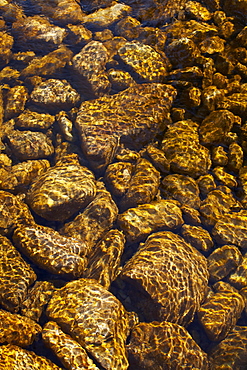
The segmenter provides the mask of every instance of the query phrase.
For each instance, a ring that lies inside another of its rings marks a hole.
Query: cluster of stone
[[[247,368],[247,165],[247,0],[174,0],[46,0],[1,0],[0,5],[0,369],[130,370],[157,369],[243,370]]]

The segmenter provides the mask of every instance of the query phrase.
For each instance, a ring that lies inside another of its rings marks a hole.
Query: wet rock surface
[[[246,1],[208,1],[108,0],[16,0],[0,1],[0,304],[0,368],[7,369],[140,369],[219,369],[245,370],[247,366],[246,328],[247,250],[246,237],[247,173],[246,169],[247,141],[247,52]]]

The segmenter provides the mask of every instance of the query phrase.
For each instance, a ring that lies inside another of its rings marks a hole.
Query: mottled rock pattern
[[[52,126],[52,125],[55,121],[55,117],[49,114],[45,113],[40,113],[26,109],[25,111],[18,116],[15,122],[16,122],[16,126],[19,128],[26,129],[41,130],[45,130]]]
[[[44,327],[42,333],[42,338],[46,345],[54,352],[66,369],[76,369],[99,370],[98,368],[89,357],[86,351],[79,343],[63,332],[59,326],[54,321],[49,321]]]
[[[182,226],[181,232],[183,237],[187,243],[189,243],[194,247],[201,251],[206,252],[210,251],[210,249],[212,249],[214,245],[213,241],[208,231],[199,226],[192,226],[186,224]]]
[[[129,370],[143,370],[147,365],[151,368],[156,369],[178,370],[185,367],[188,370],[197,368],[203,370],[207,370],[209,367],[206,353],[203,352],[190,335],[182,326],[172,323],[163,321],[162,323],[153,322],[151,323],[141,323],[135,326],[131,334],[130,341],[127,347],[130,365]]]
[[[33,270],[22,257],[7,238],[0,235],[0,277],[1,275],[0,284],[0,300],[1,306],[8,310],[12,312],[18,312],[19,308],[26,296],[28,288],[37,278],[35,273]]]
[[[213,147],[211,153],[212,162],[214,166],[226,166],[228,162],[228,157],[226,152],[223,146],[215,146],[217,147]]]
[[[25,300],[23,302],[22,300],[21,309],[21,313],[22,315],[27,317],[32,320],[38,322],[44,310],[44,308],[47,304],[51,297],[55,289],[52,283],[48,281],[36,281],[32,288],[29,289]]]
[[[108,370],[115,368],[128,369],[128,364],[125,343],[130,327],[130,319],[128,314],[120,302],[109,292],[94,280],[88,279],[80,279],[80,280],[69,282],[62,288],[55,292],[49,303],[47,310],[47,314],[50,319],[58,323],[61,328],[66,328],[66,332],[69,334],[93,356],[101,366]]]
[[[168,175],[162,180],[161,184],[161,188],[162,194],[165,198],[169,199],[173,199],[179,201],[180,203],[196,209],[200,207],[199,189],[195,180],[192,177],[176,174],[172,175]]]
[[[0,35],[0,64],[1,66],[5,66],[10,61],[11,55],[11,51],[14,41],[13,37],[6,32],[4,31],[2,32],[1,30]]]
[[[17,345],[21,347],[27,347],[32,344],[35,339],[42,330],[41,326],[32,320],[23,316],[16,314],[11,313],[0,309],[0,343],[2,344],[7,343]]]
[[[139,148],[150,141],[169,121],[169,110],[176,93],[175,89],[172,86],[152,83],[154,84],[143,84],[131,87],[115,95],[98,99],[91,101],[86,101],[82,103],[76,120],[76,126],[79,132],[83,151],[85,155],[94,169],[101,171],[111,162],[117,148],[120,139],[128,147]]]
[[[10,119],[19,114],[24,110],[26,102],[28,98],[28,91],[26,87],[25,86],[17,85],[10,89],[9,90],[6,97],[6,103],[5,112],[4,116],[6,120]]]
[[[20,227],[15,229],[13,237],[14,244],[29,258],[40,267],[54,274],[76,277],[81,277],[87,263],[86,255],[88,248],[86,244],[79,240],[62,236],[56,231],[50,228],[38,225],[37,226],[33,225],[33,226]]]
[[[211,18],[211,14],[206,7],[202,6],[199,2],[195,1],[188,1],[185,6],[185,10],[191,17],[195,18],[200,21],[209,21]]]
[[[233,143],[229,145],[228,159],[228,163],[227,166],[231,171],[238,172],[241,168],[243,164],[243,150],[240,145],[234,142]]]
[[[214,250],[207,258],[208,262],[209,278],[211,282],[215,282],[224,279],[230,273],[237,268],[237,266],[241,263],[242,259],[242,255],[240,251],[236,246],[232,245],[225,245],[221,247]]]
[[[119,197],[123,196],[129,187],[130,186],[130,182],[134,168],[135,168],[133,164],[128,162],[117,162],[115,163],[111,163],[107,168],[105,174],[105,179],[106,183],[110,190],[113,195]]]
[[[48,220],[64,221],[91,202],[95,196],[95,182],[93,173],[87,168],[80,165],[76,153],[65,157],[57,162],[55,166],[47,170],[44,174],[40,175],[32,185],[29,191],[27,201],[31,208],[38,214]]]
[[[56,115],[56,119],[59,125],[59,127],[65,139],[66,140],[70,142],[75,141],[75,139],[73,131],[73,123],[68,117],[67,113],[65,111],[61,111]]]
[[[149,144],[146,148],[145,152],[144,152],[147,157],[158,171],[160,171],[162,175],[163,174],[167,175],[169,173],[170,169],[170,164],[163,151],[151,144]]]
[[[229,282],[238,289],[245,288],[247,285],[247,254],[245,253],[240,263],[237,268],[229,277]]]
[[[200,176],[197,180],[198,185],[200,190],[200,194],[204,197],[205,197],[212,191],[216,189],[216,185],[214,179],[214,177],[210,174],[205,174],[207,175]]]
[[[218,166],[213,169],[213,173],[216,179],[220,183],[230,188],[233,188],[238,186],[238,183],[234,175],[232,175],[226,171],[224,167],[223,167]]]
[[[212,369],[213,370],[218,370],[223,368],[226,366],[230,369],[244,369],[247,365],[247,326],[235,326],[225,339],[215,346],[212,350],[209,357]]]
[[[113,229],[108,232],[89,254],[87,267],[84,272],[83,275],[84,278],[94,279],[107,289],[109,289],[111,282],[115,280],[120,271],[120,267],[121,257],[123,253],[124,249],[125,242],[125,238],[122,232],[118,230]]]
[[[206,174],[211,165],[210,155],[208,149],[203,146],[199,143],[198,126],[195,122],[188,120],[186,121],[179,121],[169,126],[169,127],[164,136],[162,143],[162,149],[170,163],[171,170],[177,173],[191,176],[196,178],[197,177]]]
[[[155,233],[150,235],[145,242],[123,268],[120,277],[130,285],[129,294],[133,303],[141,312],[145,319],[163,321],[169,321],[183,325],[189,324],[193,318],[195,312],[199,307],[205,295],[208,277],[207,265],[205,257],[194,248],[177,235],[168,231]]]
[[[111,69],[107,71],[107,72],[109,80],[111,83],[112,89],[118,91],[124,90],[131,86],[135,84],[135,81],[129,72],[121,70],[113,69]]]
[[[149,234],[162,228],[169,229],[169,230],[177,228],[183,224],[182,213],[175,201],[166,200],[162,200],[154,201],[148,204],[139,205],[138,207],[134,208],[130,208],[118,216],[118,224],[120,228],[124,233],[128,242],[131,243],[135,243],[145,239]]]
[[[89,250],[103,237],[106,232],[112,228],[113,224],[117,217],[118,213],[118,209],[109,192],[105,188],[102,182],[98,181],[97,184],[97,189],[96,196],[92,202],[86,207],[84,211],[76,216],[75,219],[70,222],[65,224],[63,228],[60,230],[63,234],[84,240],[89,246]]]
[[[245,306],[244,298],[238,292],[238,291],[226,283],[222,283],[224,284],[224,288],[212,295],[202,304],[197,313],[199,320],[207,334],[208,337],[213,341],[220,341],[224,339],[234,327],[242,312]],[[215,286],[218,284],[216,282]]]
[[[201,224],[200,214],[199,211],[186,205],[182,205],[181,208],[182,213],[183,217],[185,223],[196,226]]]
[[[3,369],[14,370],[18,368],[18,370],[25,370],[29,368],[33,370],[40,370],[41,368],[45,370],[62,370],[61,368],[54,364],[49,360],[44,357],[36,355],[34,352],[25,350],[17,346],[13,345],[4,345],[0,347],[0,365]]]
[[[26,131],[14,130],[8,137],[9,144],[11,148],[14,155],[20,160],[42,159],[51,156],[54,152],[54,148],[52,144],[52,140],[45,134],[41,132]]]

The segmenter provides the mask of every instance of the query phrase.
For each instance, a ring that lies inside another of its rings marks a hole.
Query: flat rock
[[[201,370],[209,370],[207,356],[195,342],[185,328],[174,323],[164,321],[161,323],[154,322],[148,323],[141,323],[135,326],[131,332],[130,341],[127,347],[130,365],[129,370],[143,370],[147,365],[151,368],[156,369],[178,370],[186,366],[186,369],[190,370],[197,368]],[[169,347],[169,353],[167,350]]]
[[[21,85],[17,85],[12,88],[10,88],[7,94],[6,99],[5,113],[4,114],[5,120],[8,120],[18,115],[24,110],[28,97],[28,90],[25,86]]]
[[[147,143],[170,122],[169,110],[176,95],[176,91],[172,86],[153,83],[154,84],[143,84],[131,87],[117,94],[110,96],[106,96],[95,100],[82,102],[75,123],[78,130],[83,152],[93,168],[99,171],[103,171],[107,165],[111,162],[120,141],[126,143],[127,147],[140,148]]]
[[[80,165],[76,153],[65,157],[54,166],[50,168],[36,179],[28,192],[27,201],[33,211],[48,220],[63,221],[67,219],[81,209],[85,207],[92,201],[95,196],[96,187],[93,173],[87,168]]]
[[[128,293],[132,303],[143,316],[145,320],[152,321],[168,321],[180,324],[185,326],[190,323],[204,298],[206,293],[208,277],[207,263],[205,257],[181,237],[169,231],[164,231],[151,234],[130,260],[124,266],[120,276],[128,285]]]

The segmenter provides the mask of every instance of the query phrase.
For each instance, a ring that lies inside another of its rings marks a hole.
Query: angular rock
[[[7,343],[17,345],[21,347],[27,347],[32,344],[35,339],[42,330],[42,327],[32,320],[23,316],[16,314],[11,313],[4,310],[0,309],[0,343],[3,344]]]
[[[189,370],[197,368],[201,370],[209,370],[207,356],[195,342],[185,328],[176,324],[165,321],[161,323],[154,322],[150,323],[141,323],[135,326],[131,333],[130,342],[127,347],[130,365],[129,370],[142,370],[147,367],[147,363],[150,368],[157,369],[178,370],[184,367]]]
[[[215,346],[210,352],[209,357],[211,365],[212,370],[216,370],[225,368],[234,369],[239,369],[243,370],[247,365],[247,326],[235,326],[225,339]]]
[[[95,182],[93,173],[87,168],[80,165],[76,154],[72,154],[64,157],[63,159],[57,162],[55,166],[47,170],[44,174],[40,175],[32,185],[27,196],[27,201],[31,208],[39,215],[48,220],[61,221],[65,220],[89,204],[95,196]]]
[[[206,174],[211,165],[210,155],[208,149],[199,144],[198,126],[196,123],[190,120],[185,121],[179,121],[169,126],[168,130],[166,132],[162,141],[162,149],[170,163],[171,170],[177,173],[188,175],[194,178]]]
[[[49,114],[45,113],[40,113],[26,109],[24,112],[19,115],[16,119],[16,126],[23,129],[44,130],[45,130],[52,126],[52,125],[55,121],[55,117]]]
[[[88,279],[81,279],[67,283],[63,288],[55,292],[48,305],[46,312],[50,320],[54,321],[82,346],[96,359],[99,364],[107,370],[115,368],[120,368],[124,370],[128,368],[128,363],[125,344],[132,322],[134,316],[130,316],[119,301],[109,292],[94,280]]]
[[[191,244],[192,246],[201,251],[206,252],[210,251],[213,248],[214,244],[212,239],[208,231],[199,226],[197,226],[185,225],[187,224],[183,225],[181,231],[182,235],[186,242]]]
[[[125,64],[133,71],[138,75],[139,79],[143,82],[163,82],[167,72],[168,61],[166,60],[150,46],[141,43],[136,41],[131,41],[133,42],[128,42],[118,50],[118,54]]]
[[[23,301],[26,297],[28,288],[37,278],[35,273],[33,270],[14,247],[8,239],[0,235],[0,303],[3,308],[12,312],[18,312],[20,306]]]
[[[139,204],[149,203],[154,199],[157,194],[160,182],[160,174],[150,162],[144,158],[140,158],[137,162],[134,168],[133,174],[130,180],[129,185],[127,191],[121,200],[120,204],[120,208],[125,209],[131,207],[135,207]]]
[[[0,63],[1,67],[3,67],[9,63],[12,54],[11,51],[14,41],[14,38],[6,32],[5,31],[1,31],[0,34]]]
[[[20,250],[39,267],[54,274],[71,277],[81,277],[87,263],[86,255],[88,250],[88,246],[80,240],[63,236],[53,229],[39,225],[17,227],[14,231],[13,238],[14,245]]]
[[[80,100],[80,96],[78,92],[74,89],[72,87],[66,80],[50,79],[49,80],[39,83],[33,90],[30,97],[32,102],[44,108],[51,109],[67,109],[71,108],[77,104]]]
[[[223,100],[225,95],[225,91],[214,86],[204,86],[204,84],[209,83],[210,85],[210,79],[208,82],[207,79],[209,79],[208,71],[205,71],[205,77],[203,83],[202,100],[203,106],[206,110],[211,111],[215,111],[217,108],[219,103]],[[210,134],[213,136],[213,133]],[[204,141],[203,144],[205,144]],[[223,130],[224,132],[224,127]]]
[[[61,368],[54,364],[48,359],[42,356],[39,356],[33,352],[25,350],[17,346],[13,345],[4,345],[0,347],[0,365],[3,369],[14,370],[18,367],[18,370],[25,370],[28,368],[35,370],[43,369],[46,370],[62,370]]]
[[[27,317],[32,320],[38,322],[43,312],[45,307],[49,301],[55,289],[55,288],[51,282],[47,281],[36,281],[32,288],[30,289],[29,290],[25,300],[23,302],[22,300],[21,309],[21,314],[26,317]]]
[[[220,341],[224,339],[234,327],[237,321],[240,317],[245,305],[244,299],[239,292],[228,284],[221,282],[222,284],[221,289],[211,296],[202,304],[197,313],[199,321],[203,327],[206,332],[208,337],[213,341]],[[218,282],[214,286],[216,289]]]
[[[123,213],[118,216],[118,224],[120,228],[124,233],[128,242],[131,243],[135,243],[145,239],[151,233],[159,230],[164,228],[170,230],[177,228],[183,224],[182,214],[180,209],[175,201],[161,199],[163,200],[154,201],[149,204],[144,204],[140,205],[136,208],[130,208]]]
[[[128,285],[128,293],[132,303],[147,321],[170,321],[185,326],[190,323],[204,298],[206,293],[208,277],[207,265],[205,257],[182,238],[175,234],[169,231],[165,231],[152,234],[148,237],[144,245],[140,246],[138,250],[135,254],[124,266],[120,276]]]
[[[82,149],[85,155],[94,169],[102,172],[112,159],[118,146],[119,140],[124,143],[129,147],[138,149],[153,139],[156,134],[162,130],[169,121],[169,110],[176,94],[175,90],[172,86],[152,83],[154,84],[143,84],[131,87],[119,93],[112,96],[107,96],[96,100],[83,102],[80,107],[75,124],[79,132],[79,136],[81,140]]]
[[[66,369],[76,369],[99,370],[99,369],[93,362],[89,357],[86,351],[79,343],[63,332],[59,326],[54,321],[49,321],[44,327],[42,333],[42,338],[45,343],[54,353],[59,359]]]
[[[5,115],[4,114],[6,120],[10,119],[19,114],[24,110],[26,102],[28,98],[28,91],[26,87],[21,85],[17,85],[10,89],[7,94],[6,100]]]
[[[124,250],[125,238],[122,232],[118,230],[112,229],[101,240],[95,247],[88,256],[88,262],[87,267],[83,274],[83,278],[95,279],[100,284],[107,289],[109,289],[111,282],[115,280],[120,271],[120,267],[121,257]]]
[[[236,246],[232,245],[225,245],[216,249],[208,256],[207,260],[208,260],[209,280],[212,282],[216,282],[223,279],[238,267],[242,260],[242,255],[240,251]]]
[[[8,137],[8,141],[13,154],[15,156],[20,160],[25,161],[25,160],[40,159],[46,158],[50,156],[54,153],[54,148],[51,140],[48,136],[41,132],[23,131],[18,130],[14,130]]]
[[[223,214],[220,219],[218,219],[212,231],[212,233],[217,242],[221,244],[233,244],[239,247],[243,248],[247,248],[247,210],[242,210],[238,212],[231,212]]]
[[[198,209],[200,206],[199,189],[197,183],[192,177],[176,174],[172,175],[168,175],[162,180],[161,187],[162,195],[167,199],[173,199],[179,201],[181,204],[186,205],[192,208]]]
[[[98,181],[96,195],[93,201],[86,207],[84,211],[76,216],[75,219],[70,222],[65,224],[63,228],[59,231],[62,233],[69,236],[84,240],[89,246],[89,250],[94,247],[97,242],[104,236],[106,232],[112,228],[113,224],[117,217],[118,213],[118,209],[115,203],[112,199],[111,195],[105,188],[102,182]]]

